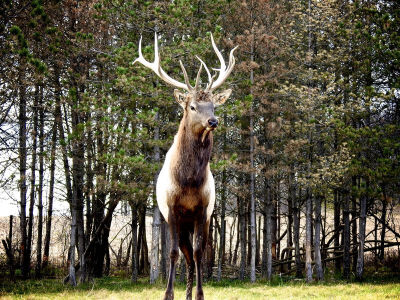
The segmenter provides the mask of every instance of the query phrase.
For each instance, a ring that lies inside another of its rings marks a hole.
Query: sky
[[[15,200],[19,199],[19,192],[15,191],[9,192],[11,191],[0,190],[0,216],[7,216],[11,215],[18,216],[20,211],[18,202]],[[61,215],[69,213],[69,207],[67,202],[59,200],[55,196],[53,204],[53,215]],[[46,214],[45,210],[47,209],[47,198],[48,200],[47,190],[45,190],[43,196],[43,200],[44,210],[43,214]],[[29,189],[28,187],[27,194],[27,202],[26,209],[28,215],[29,208],[29,204],[30,198]],[[34,208],[34,215],[37,215],[37,201]]]
[[[0,197],[1,198],[0,201],[1,202],[0,209],[0,216],[7,216],[12,215],[17,216],[19,213],[19,211],[16,203],[14,203],[9,199],[3,199],[3,197]]]

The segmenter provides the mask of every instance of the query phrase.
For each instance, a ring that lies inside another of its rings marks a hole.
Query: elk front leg
[[[194,249],[194,259],[196,266],[196,278],[197,282],[196,289],[196,300],[204,300],[204,295],[202,285],[202,262],[203,254],[205,247],[207,241],[208,235],[209,222],[206,222],[205,217],[206,217],[204,213],[204,217],[195,224],[194,241],[195,244]]]
[[[170,269],[168,282],[167,287],[167,289],[165,293],[164,300],[170,300],[174,299],[173,284],[174,284],[176,267],[176,263],[179,257],[178,240],[178,234],[177,221],[175,216],[170,211],[168,219],[169,221],[169,226],[171,238],[170,262]]]

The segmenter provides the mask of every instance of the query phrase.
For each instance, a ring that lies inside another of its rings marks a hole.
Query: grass
[[[331,280],[327,283],[318,283],[306,284],[301,280],[284,281],[276,278],[270,283],[259,281],[253,284],[248,282],[242,282],[235,280],[226,280],[219,282],[208,281],[204,287],[206,299],[300,299],[400,299],[400,278],[371,279],[362,283],[348,282],[337,280]],[[107,277],[74,287],[62,284],[60,280],[53,279],[18,281],[16,283],[0,282],[0,299],[7,299],[132,299],[162,299],[165,284],[159,283],[150,286],[146,279],[141,279],[137,284],[132,284],[129,280],[116,277]],[[185,299],[185,284],[175,283],[175,299]]]

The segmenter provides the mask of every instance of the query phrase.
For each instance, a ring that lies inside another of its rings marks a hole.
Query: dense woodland
[[[211,167],[215,178],[217,197],[204,264],[205,277],[221,280],[228,271],[240,279],[271,278],[275,273],[305,277],[306,281],[323,280],[328,267],[344,277],[362,279],[365,274],[365,258],[371,256],[378,265],[390,255],[399,255],[400,224],[395,222],[400,192],[400,7],[399,1],[229,0],[122,1],[118,0],[68,1],[35,0],[31,1],[0,0],[0,182],[3,202],[14,194],[19,206],[18,231],[3,237],[2,271],[24,278],[45,276],[53,261],[49,253],[54,205],[64,200],[69,204],[70,232],[68,265],[65,269],[65,281],[74,284],[110,274],[109,232],[114,218],[122,210],[131,215],[131,233],[122,252],[133,282],[146,275],[153,282],[166,276],[168,267],[168,230],[156,205],[154,187],[162,162],[176,132],[182,113],[173,96],[173,89],[163,83],[149,70],[132,62],[138,57],[138,39],[143,36],[143,55],[152,62],[154,53],[154,33],[158,32],[162,66],[172,77],[182,81],[179,59],[184,62],[190,78],[194,78],[199,66],[196,54],[210,66],[220,65],[209,40],[212,33],[226,60],[233,46],[238,45],[235,68],[225,85],[233,89],[232,97],[217,112],[221,124],[215,132]],[[152,217],[151,228],[145,228],[145,217]],[[374,225],[372,231],[366,228],[367,220]],[[151,231],[151,240],[146,239],[146,229]]]

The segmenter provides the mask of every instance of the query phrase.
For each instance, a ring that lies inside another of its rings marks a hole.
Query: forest
[[[98,278],[120,275],[134,283],[143,280],[151,284],[166,280],[169,266],[169,231],[156,203],[155,184],[164,159],[177,131],[183,112],[175,100],[173,88],[161,81],[152,71],[135,62],[141,37],[143,55],[149,62],[154,60],[154,34],[157,33],[162,67],[172,78],[184,82],[179,60],[183,62],[190,78],[195,78],[200,65],[197,55],[210,67],[217,68],[221,65],[211,45],[211,34],[226,61],[232,48],[238,46],[235,52],[236,65],[223,87],[232,89],[232,94],[225,104],[215,109],[220,123],[214,134],[214,145],[210,162],[216,185],[216,201],[203,263],[204,277],[209,280],[270,281],[277,277],[299,278],[307,283],[329,281],[333,275],[340,279],[362,281],[372,273],[400,275],[400,2],[393,0],[291,0],[174,0],[170,1],[74,0],[0,0],[0,203],[15,203],[19,215],[3,217],[0,233],[0,281],[57,278],[66,285],[79,286]],[[59,246],[54,240],[56,220],[61,220],[66,233],[67,257],[61,264],[52,249]],[[123,223],[126,234],[111,232],[118,220]],[[185,272],[185,265],[180,258],[177,277]],[[200,83],[207,83],[204,71]]]

